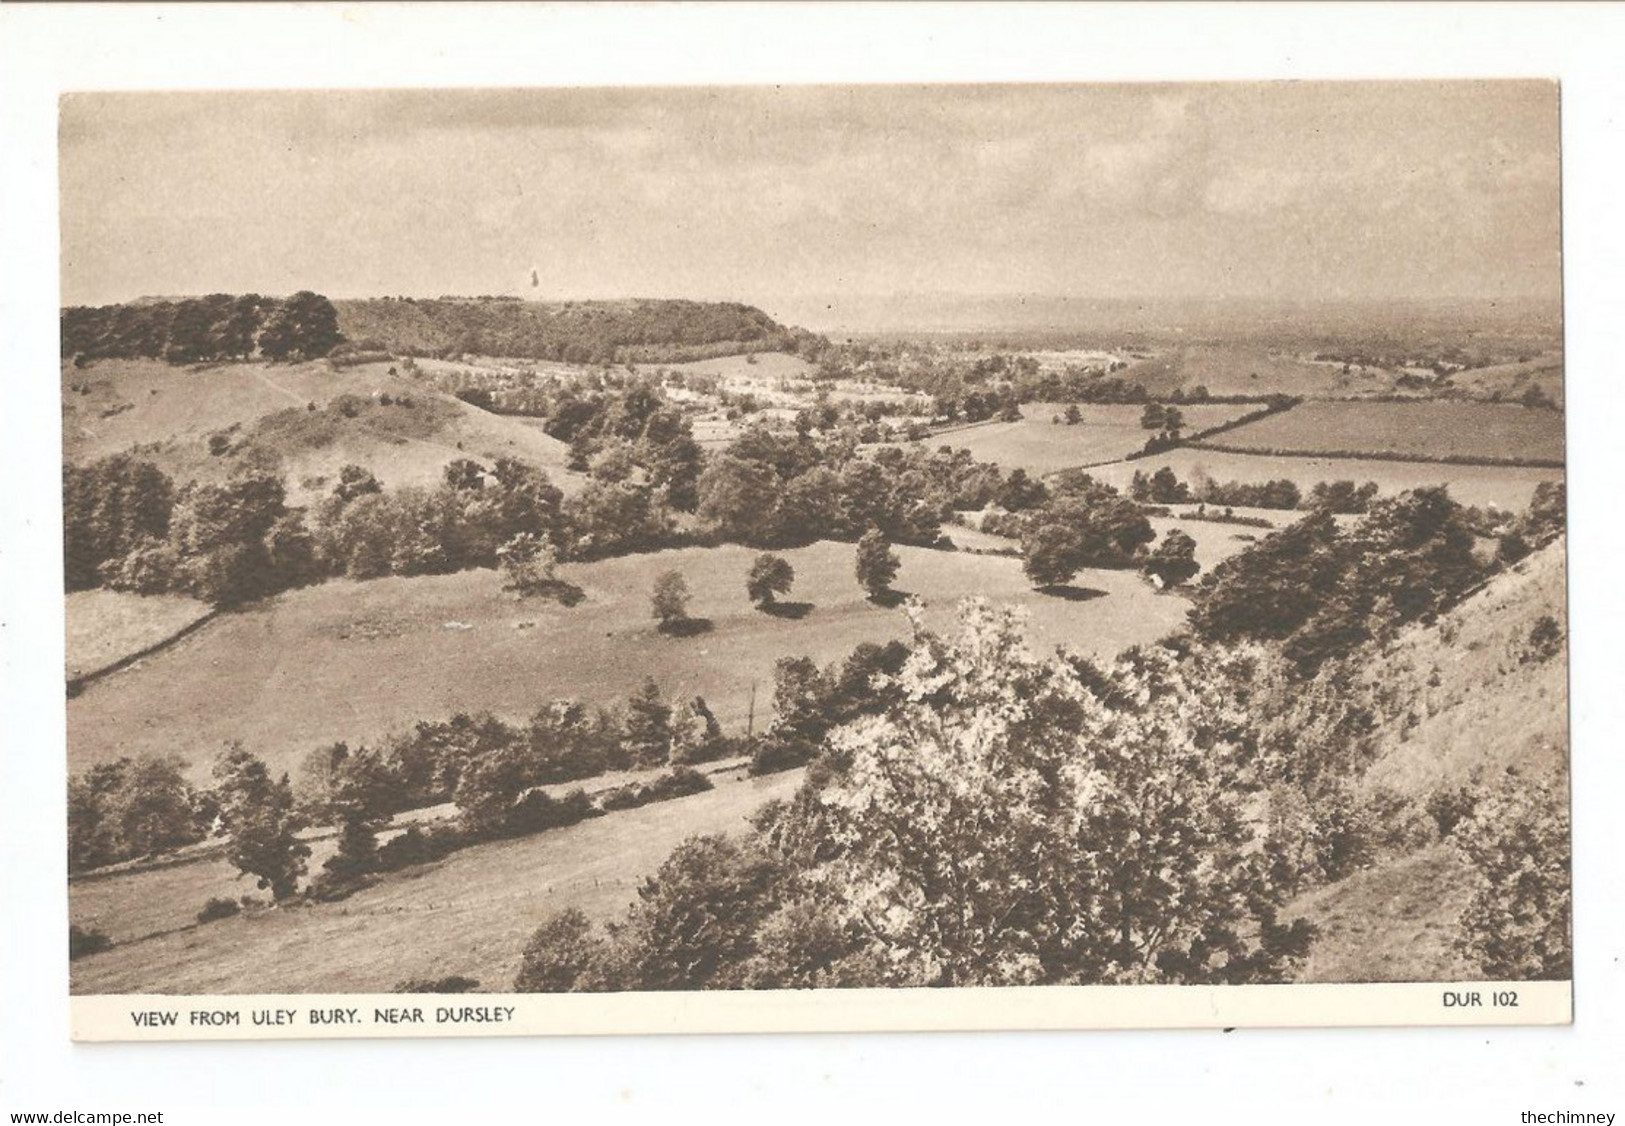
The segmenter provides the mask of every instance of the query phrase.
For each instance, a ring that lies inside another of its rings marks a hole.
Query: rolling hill
[[[1389,791],[1420,804],[1437,791],[1496,776],[1510,767],[1529,774],[1566,773],[1568,758],[1567,665],[1561,654],[1539,646],[1537,628],[1546,618],[1557,624],[1559,643],[1565,628],[1565,540],[1560,540],[1496,578],[1433,625],[1413,627],[1393,642],[1365,675],[1373,684],[1399,687],[1398,702],[1376,732],[1380,754],[1360,783],[1367,792]],[[1344,879],[1309,892],[1290,905],[1286,917],[1308,919],[1319,931],[1300,981],[1407,981],[1470,980],[1480,975],[1451,947],[1472,886],[1469,870],[1449,842],[1437,842],[1405,854],[1386,857]]]
[[[648,299],[549,303],[492,298],[377,298],[334,301],[341,333],[350,341],[371,343],[396,354],[436,355],[460,353],[573,362],[682,361],[755,351],[792,351],[799,336],[756,308],[742,304]]]

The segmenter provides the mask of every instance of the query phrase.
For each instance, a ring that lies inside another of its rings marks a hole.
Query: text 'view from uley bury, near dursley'
[[[1565,469],[1556,84],[1483,82],[74,94],[61,101],[61,385],[67,644],[69,939],[77,1034],[88,1038],[468,1031],[1568,1020],[1570,963]]]

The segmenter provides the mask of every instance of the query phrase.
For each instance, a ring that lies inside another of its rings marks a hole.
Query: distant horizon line
[[[307,286],[302,288],[333,300],[498,300],[547,305],[647,301],[689,301],[705,304],[740,304],[758,306],[764,302],[814,303],[829,300],[877,302],[892,301],[966,301],[1020,303],[1028,300],[1102,305],[1207,304],[1242,303],[1260,305],[1301,306],[1410,304],[1415,305],[1525,303],[1563,304],[1561,294],[1518,293],[1495,295],[1375,295],[1291,296],[1229,293],[1135,294],[1105,296],[1043,291],[959,291],[937,290],[860,291],[818,291],[801,294],[775,293],[752,298],[737,296],[690,296],[642,294],[533,296],[506,292],[472,293],[328,292]],[[220,289],[189,293],[146,293],[114,300],[60,302],[59,308],[90,307],[168,301],[194,300],[217,295],[238,296],[249,293],[275,298],[286,297],[301,289],[284,293],[250,289]]]

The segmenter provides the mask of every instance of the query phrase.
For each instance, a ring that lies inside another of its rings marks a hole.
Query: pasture
[[[1165,398],[1177,390],[1204,386],[1212,395],[1264,395],[1275,393],[1311,398],[1386,392],[1391,386],[1390,373],[1342,374],[1340,366],[1313,362],[1288,352],[1238,345],[1190,344],[1159,351],[1145,359],[1133,362],[1118,375],[1125,380],[1142,384],[1153,398]]]
[[[1450,376],[1451,385],[1462,389],[1478,398],[1497,396],[1513,402],[1531,387],[1536,387],[1558,404],[1564,403],[1564,355],[1560,349],[1520,360],[1457,372]]]
[[[1140,451],[1153,432],[1140,427],[1143,406],[1124,404],[1079,404],[1080,423],[1072,425],[1054,421],[1065,413],[1066,404],[1032,403],[1024,405],[1020,422],[987,422],[941,433],[915,443],[934,449],[943,446],[967,449],[978,460],[993,462],[1008,471],[1019,467],[1034,477],[1063,469],[1117,460]],[[1217,426],[1258,408],[1247,404],[1199,404],[1179,406],[1188,432]]]
[[[571,609],[547,600],[515,601],[495,571],[329,583],[283,594],[265,604],[223,616],[174,646],[92,686],[68,704],[69,757],[74,771],[127,754],[179,754],[200,781],[224,742],[235,739],[279,770],[293,771],[311,749],[338,739],[364,743],[422,720],[482,710],[521,720],[549,699],[566,697],[607,703],[623,699],[652,676],[666,696],[702,694],[726,729],[742,732],[749,721],[754,686],[756,730],[771,719],[772,669],[778,657],[806,655],[823,664],[846,657],[858,643],[905,638],[909,629],[904,613],[868,602],[853,575],[853,545],[826,542],[782,553],[796,569],[795,588],[785,601],[808,604],[801,618],[760,613],[745,598],[745,576],[756,553],[744,547],[690,548],[563,567],[559,576],[580,587],[585,598]],[[1162,636],[1184,622],[1186,600],[1156,592],[1132,571],[1083,571],[1071,598],[1034,592],[1022,573],[1020,559],[898,547],[902,565],[895,587],[924,599],[934,629],[952,625],[956,601],[976,594],[1029,609],[1030,642],[1041,650],[1064,644],[1104,657]],[[667,569],[683,573],[692,593],[690,615],[711,622],[709,631],[681,639],[661,635],[649,615],[653,578]]]
[[[628,810],[536,835],[473,846],[437,862],[397,873],[339,903],[291,905],[191,927],[192,918],[210,896],[236,896],[253,889],[220,860],[70,885],[72,921],[127,939],[150,936],[71,963],[71,991],[77,994],[132,993],[387,992],[401,979],[462,974],[477,979],[486,991],[510,990],[525,945],[537,925],[552,912],[575,906],[599,921],[619,916],[635,898],[637,886],[689,835],[743,830],[750,815],[768,801],[793,795],[803,772],[797,771],[721,783],[712,791]]]
[[[1400,402],[1314,401],[1248,423],[1213,439],[1228,448],[1297,454],[1348,452],[1427,459],[1460,458],[1490,461],[1517,460],[1562,461],[1564,454],[1564,418],[1561,413],[1507,404],[1433,400]]]
[[[160,643],[210,614],[209,605],[181,595],[144,596],[99,588],[93,590],[70,592],[66,597],[65,672],[69,681],[90,674]]]
[[[566,493],[578,488],[582,479],[564,470],[568,447],[543,433],[539,420],[496,415],[478,409],[404,375],[389,376],[385,362],[331,371],[325,363],[276,365],[259,363],[177,367],[150,360],[99,361],[84,369],[62,368],[64,453],[68,461],[83,462],[134,448],[180,482],[222,480],[243,461],[274,464],[286,479],[290,503],[309,503],[326,492],[344,463],[364,464],[388,486],[437,484],[445,465],[462,456],[489,463],[505,455],[542,467]],[[228,437],[245,447],[241,455],[211,455],[208,438],[236,426]],[[353,417],[327,408],[340,395],[353,395],[365,403]],[[412,407],[381,404],[385,395],[410,398]]]

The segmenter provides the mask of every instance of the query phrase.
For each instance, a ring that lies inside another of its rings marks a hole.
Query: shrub
[[[236,900],[220,897],[211,897],[197,914],[196,919],[199,924],[203,924],[237,915],[241,910],[241,904]]]
[[[1477,888],[1462,917],[1457,948],[1493,980],[1563,980],[1572,976],[1571,914],[1572,910],[1570,829],[1564,788],[1554,779],[1527,779],[1511,772],[1497,788],[1482,791],[1472,816],[1457,827],[1451,840],[1475,871]]]
[[[788,732],[775,731],[760,740],[752,756],[748,770],[751,775],[758,776],[798,768],[807,764],[818,754],[820,747],[818,743],[797,736]]]
[[[542,993],[568,992],[577,989],[593,960],[597,947],[590,920],[576,907],[553,914],[533,934],[523,953],[521,967],[514,984],[515,991]]]
[[[438,860],[471,842],[458,830],[450,826],[431,826],[428,830],[413,824],[399,835],[379,847],[374,868],[383,873]]]
[[[71,960],[101,952],[111,947],[113,943],[107,935],[98,929],[92,928],[82,928],[77,925],[71,925],[69,937],[69,956]]]
[[[446,994],[471,992],[479,988],[479,982],[475,979],[460,975],[451,975],[437,979],[421,978],[408,978],[396,983],[392,991],[399,993]]]
[[[678,766],[645,783],[634,782],[602,792],[599,796],[598,808],[606,812],[635,808],[643,805],[712,790],[714,786],[709,777],[689,766]]]
[[[1532,627],[1526,644],[1520,657],[1521,663],[1543,663],[1560,654],[1563,650],[1564,634],[1561,626],[1552,615],[1543,615]]]

